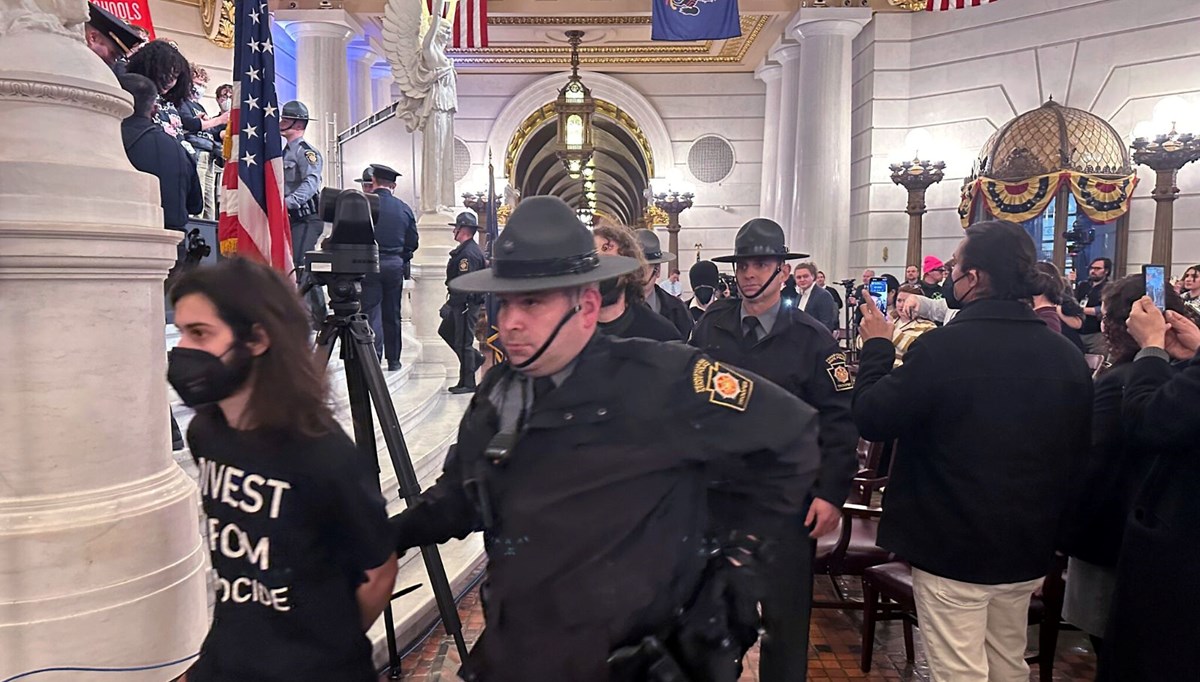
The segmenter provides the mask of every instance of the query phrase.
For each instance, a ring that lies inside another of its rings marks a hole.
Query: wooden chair
[[[853,480],[848,499],[842,510],[842,517],[838,531],[818,539],[813,568],[815,575],[827,575],[837,597],[835,601],[813,600],[813,607],[858,610],[863,608],[863,602],[847,598],[837,579],[840,576],[862,576],[866,568],[893,560],[893,555],[876,544],[880,509],[871,507],[873,496],[885,488],[888,480],[887,472],[880,469],[887,449],[885,443],[873,443],[860,440],[858,448],[859,472]]]
[[[871,667],[876,622],[887,620],[903,620],[906,659],[911,663],[915,658],[912,628],[918,624],[913,593],[911,567],[904,561],[895,561],[867,568],[863,573],[864,605],[861,669],[868,673]],[[1041,590],[1034,595],[1029,608],[1028,623],[1039,625],[1039,652],[1026,660],[1039,666],[1039,682],[1051,682],[1059,632],[1062,627],[1061,614],[1065,590],[1066,557],[1056,554]]]

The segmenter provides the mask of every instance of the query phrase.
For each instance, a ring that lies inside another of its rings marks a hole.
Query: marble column
[[[777,220],[778,169],[777,164],[780,129],[780,119],[781,81],[783,70],[781,65],[765,62],[755,70],[755,76],[764,83],[766,90],[762,156],[761,161],[760,215]]]
[[[370,69],[373,97],[373,110],[377,112],[394,102],[392,90],[394,80],[390,63],[386,61],[380,61],[372,65]]]
[[[83,23],[89,18],[86,2],[6,2],[0,33],[0,237],[0,469],[0,680],[52,666],[135,667],[186,659],[197,652],[207,629],[205,547],[199,535],[197,488],[171,458],[165,361],[163,279],[174,261],[178,232],[164,230],[157,178],[133,170],[123,148],[120,123],[133,109],[112,73],[83,43]],[[187,668],[187,662],[151,670],[116,674],[124,682],[173,680]],[[63,672],[38,675],[38,681],[92,680],[96,674]]]
[[[351,116],[347,43],[351,36],[362,33],[362,29],[348,12],[338,9],[332,10],[283,10],[275,12],[275,20],[286,25],[286,30],[296,43],[296,83],[297,99],[307,105],[311,116],[319,119],[308,127],[304,138],[321,151],[325,161],[324,176],[326,186],[341,186],[341,174],[336,162],[337,156],[336,135],[352,125]]]
[[[803,249],[804,245],[797,243],[791,229],[794,206],[793,197],[797,165],[797,144],[798,130],[801,125],[801,115],[799,109],[799,93],[801,58],[801,47],[793,42],[775,46],[769,58],[781,65],[781,78],[779,86],[778,128],[776,162],[776,193],[772,217],[783,227],[785,235],[789,236],[788,247],[794,249]]]
[[[871,9],[801,9],[789,24],[788,31],[801,44],[799,95],[804,111],[801,116],[806,122],[797,128],[796,155],[790,246],[812,254],[812,259],[833,281],[848,276],[851,176],[852,40],[872,17]]]
[[[349,71],[350,117],[345,125],[341,126],[343,130],[374,114],[374,96],[372,78],[372,65],[379,57],[368,44],[354,42],[347,47],[347,55]]]

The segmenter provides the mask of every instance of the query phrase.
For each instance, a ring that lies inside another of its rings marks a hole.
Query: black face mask
[[[172,348],[168,355],[168,381],[186,405],[193,407],[214,403],[227,398],[239,389],[248,378],[252,364],[252,357],[244,347],[236,344],[220,357],[198,349]],[[230,363],[223,362],[222,357],[233,353]]]
[[[956,282],[966,277],[968,273],[964,273],[963,275],[956,279],[951,276],[947,278],[946,282],[943,286],[943,296],[949,309],[958,310],[962,308],[964,304],[956,295],[954,289]],[[967,293],[969,294],[976,287],[972,286]]]
[[[622,289],[622,277],[610,278],[599,283],[599,291],[602,297],[602,306],[606,307],[618,303]]]
[[[712,299],[714,295],[714,290],[712,287],[704,286],[700,286],[695,289],[694,293],[697,300],[703,305],[707,305]]]

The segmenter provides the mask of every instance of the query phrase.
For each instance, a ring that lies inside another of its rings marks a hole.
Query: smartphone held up
[[[1151,264],[1142,266],[1142,271],[1145,281],[1145,292],[1152,300],[1155,306],[1161,311],[1165,310],[1165,289],[1166,283],[1165,270],[1165,266]]]

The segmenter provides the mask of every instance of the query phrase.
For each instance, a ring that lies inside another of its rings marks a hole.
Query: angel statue
[[[454,186],[454,116],[457,106],[456,76],[453,61],[445,54],[451,38],[452,23],[458,0],[433,0],[431,12],[426,0],[388,0],[383,23],[383,43],[397,84],[401,93],[396,112],[405,121],[409,131],[421,130],[423,134],[423,162],[421,174],[420,205],[422,213],[449,210],[455,205]]]

